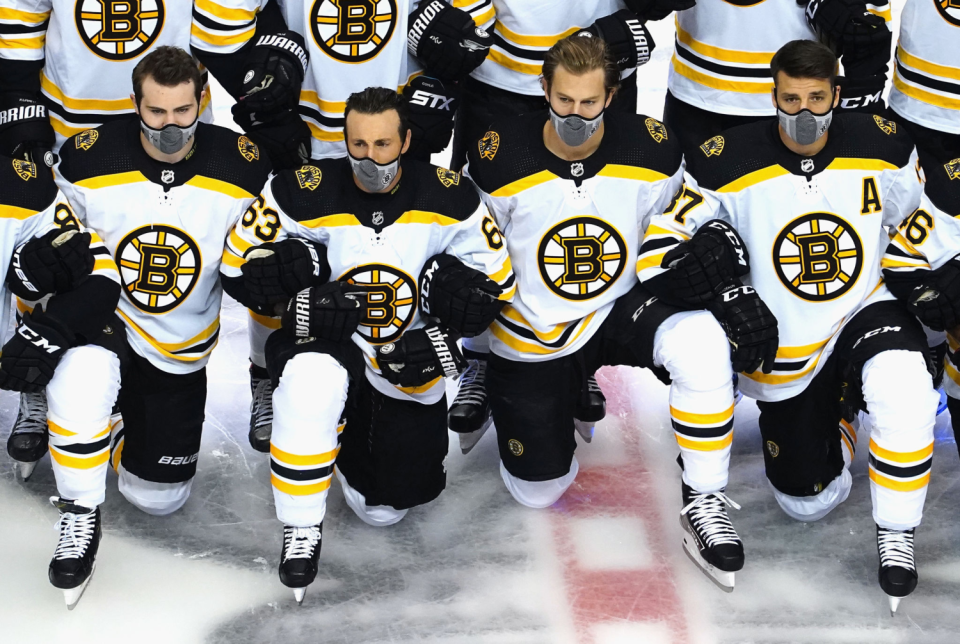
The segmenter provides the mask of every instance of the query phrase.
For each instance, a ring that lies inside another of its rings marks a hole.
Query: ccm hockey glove
[[[75,229],[64,230],[57,228],[38,238],[34,238],[22,244],[14,250],[6,282],[14,294],[25,300],[36,300],[48,294],[66,292],[77,286],[93,269],[95,260],[89,246],[91,238],[90,233],[81,233]]]
[[[408,52],[418,59],[430,75],[438,77],[446,81],[456,81],[466,77],[484,61],[493,42],[493,37],[476,25],[471,15],[440,0],[425,0],[409,17]]]
[[[953,330],[960,322],[960,261],[952,260],[935,271],[930,272],[921,283],[910,291],[905,300],[911,312],[925,325],[936,331]]]
[[[699,228],[689,241],[682,242],[665,254],[660,266],[670,269],[666,273],[671,297],[691,306],[701,306],[714,300],[720,293],[749,272],[749,256],[746,246],[735,229],[721,220],[711,220]]]
[[[621,70],[635,68],[648,62],[655,47],[654,40],[638,17],[631,10],[623,9],[611,15],[600,18],[594,22],[592,26],[579,33],[583,35],[588,33],[605,41],[609,52],[614,61]]]
[[[481,272],[467,266],[451,255],[441,253],[427,260],[420,276],[421,310],[424,315],[438,318],[440,323],[464,337],[474,337],[486,330],[506,303],[498,299],[502,291],[499,285]]]
[[[415,387],[424,385],[439,377],[457,377],[466,367],[466,361],[457,344],[457,336],[437,325],[426,327],[405,332],[397,342],[383,345],[377,348],[377,360],[382,376],[391,384],[402,387]]]
[[[281,320],[282,328],[287,335],[296,339],[305,338],[321,338],[339,343],[348,340],[357,329],[362,316],[362,304],[354,295],[343,293],[341,282],[335,281],[321,286],[308,288],[303,290],[290,300]]]
[[[245,253],[245,262],[241,268],[245,288],[252,302],[261,307],[268,307],[294,297],[303,290],[313,285],[321,285],[327,282],[330,276],[330,267],[327,261],[327,251],[325,246],[299,238],[291,238],[274,243],[268,243],[252,248]]]
[[[450,141],[454,125],[454,118],[459,102],[460,91],[456,84],[452,83],[445,84],[439,80],[421,75],[413,79],[403,90],[403,95],[407,102],[409,124],[412,132],[410,148],[406,154],[408,157],[429,162],[429,155],[441,152]]]
[[[51,151],[55,141],[55,134],[50,123],[47,108],[40,101],[39,95],[27,92],[0,92],[0,154],[13,158],[22,159],[38,164],[53,165],[56,159]]]
[[[58,321],[50,316],[46,315],[39,308],[32,313],[24,313],[22,319],[13,336],[2,348],[0,355],[0,388],[28,393],[38,393],[43,391],[54,375],[56,367],[64,354],[73,344],[75,340],[74,334]]]
[[[764,373],[771,373],[776,357],[779,341],[777,320],[770,310],[751,286],[739,285],[724,291],[708,308],[725,330],[731,346],[731,359],[734,372],[751,373],[759,369]]]

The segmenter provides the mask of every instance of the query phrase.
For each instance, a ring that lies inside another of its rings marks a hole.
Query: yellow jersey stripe
[[[39,212],[32,209],[23,208],[9,205],[0,204],[0,219],[14,219],[23,220],[31,217]]]
[[[434,212],[416,210],[412,210],[404,213],[396,220],[395,224],[437,224],[443,226],[461,224],[459,220]]]
[[[182,350],[203,342],[213,336],[219,328],[219,315],[209,327],[193,338],[188,341],[174,344],[168,343],[161,343],[153,338],[122,311],[118,307],[117,312],[133,330],[163,355],[173,360],[189,362],[200,360],[214,349],[215,344],[209,347],[199,356],[191,357],[173,354],[172,352]]]
[[[636,265],[636,270],[638,273],[644,270],[654,267],[661,267],[662,261],[667,252],[661,252],[661,253],[649,256],[639,258]]]
[[[615,164],[608,164],[596,174],[600,176],[653,182],[669,178],[665,174],[645,168]]]
[[[41,71],[41,89],[57,102],[72,110],[83,110],[104,112],[125,111],[133,111],[135,107],[132,101],[129,97],[121,99],[108,100],[96,99],[78,99],[66,96],[60,88]]]
[[[229,46],[237,44],[242,44],[250,40],[255,35],[255,27],[252,27],[238,34],[223,35],[211,33],[201,28],[194,22],[191,28],[191,35],[206,43],[216,46]]]
[[[53,421],[48,418],[47,423],[49,431],[54,434],[65,437],[69,437],[76,436],[76,432],[73,432],[62,427]]]
[[[695,70],[684,63],[674,54],[671,62],[674,69],[677,73],[699,84],[718,90],[749,94],[769,94],[774,86],[772,81],[751,82],[747,81],[733,81],[710,76]]]
[[[20,9],[4,8],[0,6],[0,20],[11,22],[21,22],[33,24],[38,24],[43,22],[50,16],[50,11],[42,12],[33,12]]]
[[[895,164],[879,159],[851,158],[837,157],[827,167],[828,170],[863,170],[874,171],[895,170],[899,169]]]
[[[550,48],[560,40],[569,36],[581,30],[581,27],[575,26],[559,34],[551,35],[526,35],[515,32],[507,28],[502,22],[497,21],[494,26],[495,31],[512,43],[522,46]]]
[[[704,56],[725,62],[743,64],[769,65],[775,52],[751,52],[727,49],[706,44],[696,40],[687,32],[680,27],[679,20],[675,18],[677,39],[690,49]]]
[[[930,62],[922,59],[909,53],[900,46],[897,51],[897,56],[901,62],[908,66],[931,75],[956,80],[960,80],[960,68],[956,67],[951,67]]]
[[[499,50],[490,48],[488,55],[488,59],[493,61],[502,66],[522,74],[537,76],[542,72],[542,64],[533,64],[523,63],[515,60]]]
[[[229,8],[219,4],[211,0],[194,0],[194,5],[199,9],[221,19],[229,21],[237,21],[250,22],[256,17],[257,11],[238,8]]]
[[[110,455],[110,451],[107,447],[101,452],[85,458],[80,458],[68,455],[58,450],[53,445],[49,445],[49,450],[52,458],[59,464],[65,467],[76,469],[92,469],[108,462]]]
[[[45,36],[38,37],[20,39],[0,37],[0,49],[42,49],[45,41]]]
[[[954,110],[960,110],[960,99],[947,98],[931,92],[914,87],[903,82],[895,68],[894,72],[893,83],[896,88],[904,94],[916,100],[942,108]]]
[[[237,199],[254,198],[254,196],[243,188],[231,183],[205,176],[197,175],[188,180],[185,184],[202,189],[217,192]]]
[[[121,173],[91,177],[77,182],[75,185],[85,188],[92,189],[98,189],[149,181],[140,171],[130,171]]]
[[[528,189],[530,189],[559,177],[548,170],[544,170],[535,174],[523,178],[506,185],[494,191],[491,196],[500,197],[513,196]]]

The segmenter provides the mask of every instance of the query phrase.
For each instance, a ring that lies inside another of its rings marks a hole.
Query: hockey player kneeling
[[[469,153],[467,173],[475,180],[500,228],[511,231],[507,243],[518,281],[517,297],[500,312],[493,324],[487,384],[500,451],[502,480],[513,497],[526,507],[545,508],[558,500],[578,476],[575,431],[576,404],[587,378],[602,365],[625,365],[649,368],[669,385],[671,416],[684,458],[683,488],[684,508],[695,519],[705,564],[720,584],[732,589],[734,572],[743,566],[743,547],[724,509],[734,407],[730,350],[724,329],[703,305],[677,305],[664,300],[639,283],[636,268],[645,221],[665,210],[682,187],[683,159],[675,135],[655,119],[606,111],[620,77],[602,39],[573,37],[559,41],[546,55],[542,73],[549,110],[497,122]],[[724,309],[726,323],[739,331],[741,315],[751,307],[738,305],[751,297],[746,292]],[[776,350],[775,324],[759,346],[760,352]],[[758,349],[748,340],[741,343],[740,352]]]
[[[913,537],[920,520],[930,472],[937,399],[926,358],[926,338],[919,323],[881,280],[881,259],[887,244],[887,232],[919,207],[922,185],[913,144],[897,125],[878,116],[833,111],[840,101],[835,55],[819,42],[791,41],[778,51],[771,64],[778,121],[741,126],[709,140],[690,158],[684,191],[666,213],[652,221],[644,239],[641,279],[652,286],[659,279],[690,285],[690,293],[726,308],[723,272],[712,268],[714,244],[697,253],[693,249],[703,235],[738,240],[726,253],[739,255],[742,242],[749,268],[735,303],[750,291],[762,297],[779,322],[780,345],[772,364],[765,358],[763,371],[741,374],[740,391],[758,401],[766,471],[778,504],[791,517],[805,522],[821,519],[848,497],[852,481],[848,469],[854,454],[858,412],[870,428],[869,471],[880,564],[879,582],[892,608],[917,585]]]
[[[445,487],[444,459],[447,452],[445,377],[456,377],[466,366],[456,338],[480,334],[515,293],[514,278],[502,236],[472,185],[457,173],[402,157],[411,140],[404,100],[392,89],[370,88],[350,96],[346,104],[346,137],[349,159],[329,159],[278,174],[265,188],[258,208],[269,215],[277,240],[264,245],[255,226],[238,225],[229,240],[230,259],[222,265],[223,284],[230,294],[255,310],[282,314],[282,326],[266,341],[267,366],[274,384],[274,419],[271,443],[271,478],[278,518],[285,525],[279,576],[300,602],[317,574],[326,498],[333,474],[338,476],[348,506],[367,524],[384,527],[400,521],[410,508],[433,501]]]

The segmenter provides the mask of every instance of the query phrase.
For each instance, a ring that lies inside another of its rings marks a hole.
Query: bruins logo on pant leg
[[[937,9],[943,18],[952,25],[960,27],[960,0],[932,0]]]
[[[98,56],[110,60],[129,60],[142,54],[151,46],[162,31],[165,12],[162,0],[77,0],[75,14],[78,33],[89,49]]]
[[[826,213],[811,213],[800,217],[789,223],[780,233],[774,243],[773,256],[776,271],[781,281],[794,295],[809,301],[827,301],[840,297],[854,285],[861,273],[863,262],[863,252],[861,240],[852,226],[837,215]]]
[[[610,287],[622,273],[626,257],[626,245],[620,233],[606,221],[590,216],[580,216],[565,220],[549,230],[541,240],[538,251],[538,261],[542,278],[550,290],[566,300],[587,300],[598,296]]]
[[[139,228],[126,235],[117,248],[116,257],[125,292],[132,303],[140,309],[151,314],[165,313],[175,308],[187,298],[198,279],[202,264],[202,260],[198,244],[185,232],[170,226],[154,224]]]
[[[395,28],[398,14],[396,0],[316,0],[311,11],[311,29],[315,42],[324,53],[337,60],[349,63],[359,63],[375,58],[389,41]]]
[[[417,309],[418,295],[415,281],[403,271],[395,267],[381,264],[365,264],[357,267],[340,276],[338,280],[355,286],[346,288],[346,292],[363,291],[366,296],[363,316],[357,331],[371,344],[384,344],[396,341],[412,320]]]

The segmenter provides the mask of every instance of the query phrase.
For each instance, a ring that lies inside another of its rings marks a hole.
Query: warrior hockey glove
[[[420,276],[421,310],[424,315],[437,318],[443,325],[464,337],[474,337],[486,330],[506,303],[498,299],[502,291],[499,285],[481,272],[467,266],[453,256],[442,253],[428,259]]]
[[[74,343],[75,337],[66,327],[50,316],[44,315],[40,308],[31,313],[24,313],[22,319],[13,336],[0,350],[0,388],[28,393],[41,393],[53,377],[58,363],[63,355]]]
[[[293,297],[310,286],[326,284],[330,276],[330,267],[327,261],[327,251],[324,245],[297,238],[293,238],[274,243],[268,243],[248,250],[244,257],[246,261],[241,268],[244,280],[244,286],[252,302],[260,307],[268,307]]]
[[[886,40],[889,52],[890,33],[883,18],[867,11],[864,0],[797,0],[798,4],[806,6],[806,15],[807,21],[820,38],[840,54],[857,51],[859,49],[880,45]]]
[[[764,373],[770,373],[774,367],[779,341],[777,320],[756,292],[751,286],[735,286],[723,292],[708,308],[724,329],[731,345],[731,359],[734,372],[751,373],[759,369]]]
[[[93,269],[95,260],[89,246],[91,238],[90,233],[80,233],[77,229],[64,230],[56,228],[41,237],[31,239],[14,250],[6,282],[14,294],[25,300],[37,300],[48,294],[66,292],[77,286]]]
[[[581,35],[590,34],[605,41],[609,52],[619,69],[623,70],[637,67],[648,62],[651,54],[655,47],[654,40],[638,17],[632,12],[625,8],[613,14],[599,19],[590,27],[581,32]]]
[[[397,342],[383,345],[377,348],[377,361],[382,375],[389,383],[402,387],[415,387],[424,385],[439,377],[457,377],[466,367],[466,361],[457,345],[457,336],[437,325],[427,327],[405,332]]]
[[[321,338],[335,342],[344,342],[356,331],[362,316],[361,303],[355,295],[343,292],[341,282],[335,281],[324,285],[305,289],[300,292],[289,302],[281,320],[282,328],[287,335],[296,339],[305,338]]]
[[[925,325],[936,331],[952,331],[960,322],[960,261],[952,260],[940,268],[928,274],[923,282],[911,290],[906,299],[907,307]]]
[[[423,1],[409,17],[408,51],[420,61],[430,75],[438,77],[446,81],[455,81],[466,77],[484,61],[494,38],[483,29],[477,26],[470,15],[439,0]]]
[[[711,220],[699,228],[690,240],[679,244],[664,255],[661,266],[668,269],[666,276],[671,298],[692,306],[700,306],[714,300],[720,292],[724,290],[749,271],[749,254],[743,241],[735,229],[721,220]]]
[[[309,59],[301,36],[294,32],[261,35],[248,54],[246,71],[241,89],[243,94],[233,108],[234,120],[244,128],[252,122],[268,120],[269,116],[291,109],[296,110],[299,104],[301,85],[305,77]]]
[[[19,92],[8,92],[0,94],[0,154],[13,158],[24,159],[38,164],[53,165],[56,160],[51,150],[55,142],[55,134],[49,120],[47,108],[39,102],[39,96],[33,93]]]
[[[274,169],[298,169],[309,162],[312,138],[309,128],[295,109],[288,109],[272,116],[267,120],[244,126],[245,132],[259,147],[265,151]]]
[[[624,0],[624,4],[639,17],[641,21],[654,20],[654,21],[663,19],[673,12],[689,9],[695,6],[695,0]]]
[[[429,162],[429,155],[441,152],[449,142],[453,131],[454,117],[459,101],[459,88],[453,83],[444,84],[439,80],[421,75],[412,80],[408,86],[404,88],[403,95],[407,101],[409,123],[412,134],[410,147],[406,155],[411,158],[423,160]]]

